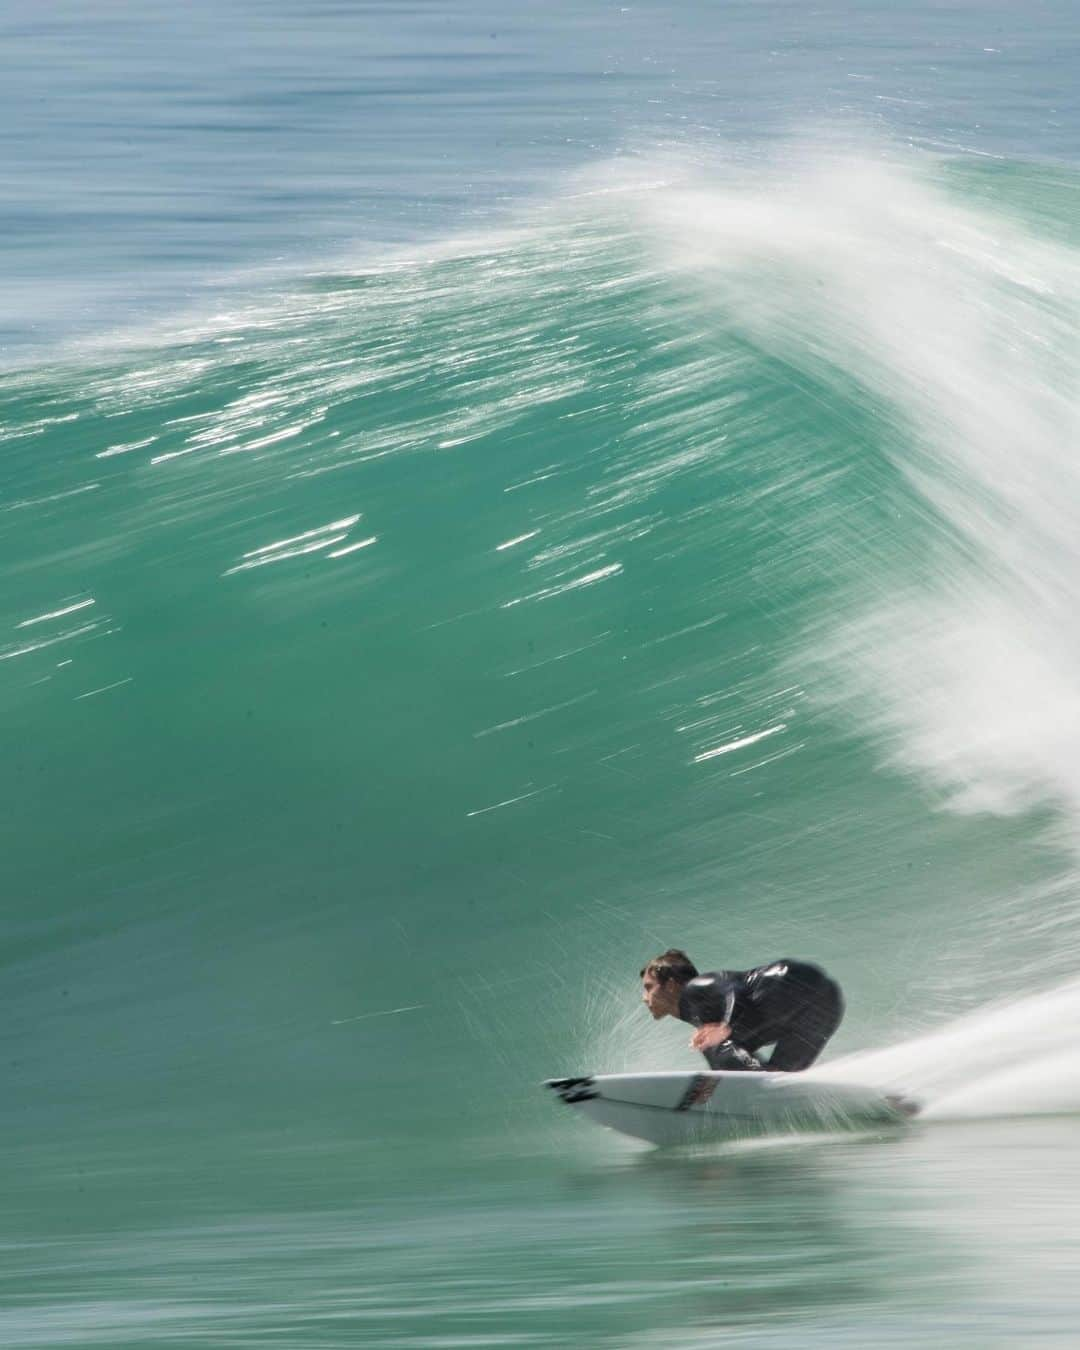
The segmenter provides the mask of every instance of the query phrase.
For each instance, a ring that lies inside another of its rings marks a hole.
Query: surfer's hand
[[[725,1023],[706,1024],[696,1030],[691,1038],[689,1043],[691,1048],[702,1051],[707,1048],[714,1047],[730,1039],[731,1035],[731,1027]]]

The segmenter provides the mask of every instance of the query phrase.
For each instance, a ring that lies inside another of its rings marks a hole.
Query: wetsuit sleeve
[[[734,1016],[739,987],[738,982],[722,973],[700,975],[687,983],[680,998],[680,1019],[697,1026],[726,1022],[730,1025]]]
[[[694,978],[684,987],[680,1000],[680,1019],[695,1025],[726,1023],[735,1031],[741,1000],[745,1001],[746,983],[743,973],[717,972]],[[711,1069],[730,1071],[762,1071],[765,1067],[755,1056],[737,1043],[733,1036],[719,1045],[706,1048],[702,1052]]]

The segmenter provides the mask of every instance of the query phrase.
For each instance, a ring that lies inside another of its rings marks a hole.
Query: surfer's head
[[[678,949],[669,949],[648,962],[640,973],[642,984],[642,998],[654,1019],[678,1015],[680,995],[685,984],[698,975],[698,971],[685,953]]]

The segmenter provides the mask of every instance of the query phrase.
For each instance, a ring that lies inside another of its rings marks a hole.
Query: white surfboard
[[[768,1134],[819,1132],[901,1123],[919,1111],[916,1103],[871,1087],[818,1080],[804,1074],[756,1072],[708,1071],[601,1075],[547,1080],[547,1086],[576,1111],[611,1129],[662,1146],[682,1145]]]

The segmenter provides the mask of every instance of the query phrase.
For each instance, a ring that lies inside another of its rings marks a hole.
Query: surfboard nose
[[[595,1098],[598,1094],[594,1089],[594,1081],[592,1077],[574,1077],[545,1080],[545,1085],[557,1092],[562,1101],[571,1104]]]

